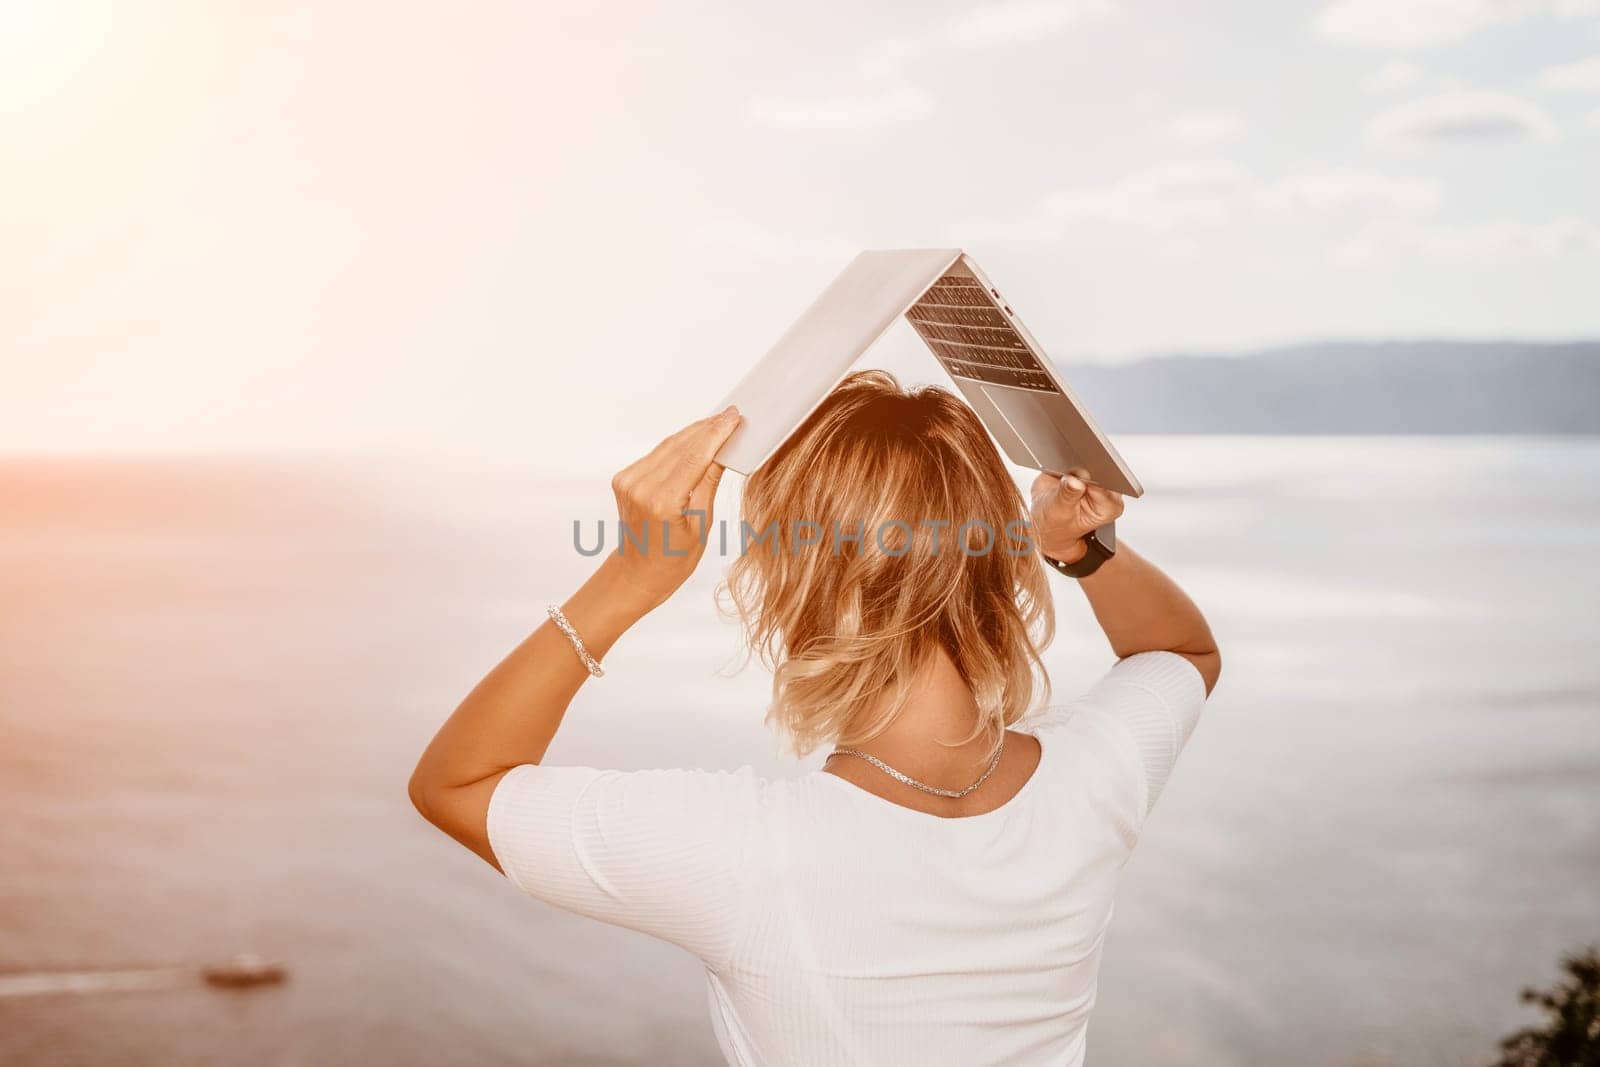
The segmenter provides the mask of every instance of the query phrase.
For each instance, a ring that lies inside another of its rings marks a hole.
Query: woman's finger
[[[698,431],[689,439],[697,457],[707,464],[711,463],[717,453],[741,422],[742,417],[736,405],[730,404],[727,408],[701,423]]]
[[[686,450],[696,450],[695,442],[728,413],[724,411],[689,423],[660,441],[653,449],[638,461],[641,468],[651,470],[662,469],[680,460]]]
[[[683,451],[684,443],[704,428],[715,416],[710,416],[695,421],[681,428],[660,441],[657,446],[639,461],[645,471],[654,471],[666,468],[670,464],[675,463]]]
[[[716,454],[739,423],[740,417],[735,407],[731,406],[722,412],[690,424],[670,437],[641,461],[640,480],[655,488],[660,497],[686,501],[707,472]]]
[[[722,475],[725,469],[721,464],[712,461],[707,468],[704,475],[689,496],[689,510],[701,512],[698,518],[701,524],[699,532],[703,535],[711,519],[711,510]]]
[[[677,445],[675,460],[674,475],[686,493],[692,491],[714,465],[714,458],[741,420],[737,407],[731,405],[725,410],[710,418],[694,424]]]
[[[1088,508],[1094,515],[1114,518],[1120,514],[1122,509],[1122,497],[1120,493],[1097,486],[1091,486],[1086,496]]]
[[[1088,490],[1089,495],[1096,499],[1120,499],[1121,494],[1114,490],[1097,484],[1090,483]]]

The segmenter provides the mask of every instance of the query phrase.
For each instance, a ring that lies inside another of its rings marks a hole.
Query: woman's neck
[[[1038,767],[1042,751],[1035,737],[1010,732],[998,764],[992,764],[994,752],[986,735],[955,745],[971,732],[980,717],[976,701],[950,657],[940,648],[914,679],[904,707],[883,734],[854,747],[924,784],[943,789],[965,789],[990,771],[982,787],[962,798],[939,797],[900,782],[866,762],[845,755],[828,759],[824,770],[894,804],[942,817],[956,818],[983,814],[1005,804],[1018,792]]]
[[[960,788],[971,783],[987,766],[993,753],[991,736],[981,736],[960,745],[956,744],[973,731],[979,717],[978,703],[952,659],[942,647],[938,647],[912,682],[903,709],[880,735],[855,747],[928,784],[946,788]]]

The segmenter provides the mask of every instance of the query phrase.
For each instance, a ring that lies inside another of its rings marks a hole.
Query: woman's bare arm
[[[1175,652],[1193,662],[1203,677],[1208,695],[1220,676],[1221,658],[1206,620],[1186,593],[1165,573],[1122,543],[1114,556],[1089,577],[1079,583],[1118,658],[1142,651],[1163,650]]]
[[[1119,539],[1116,554],[1079,583],[1118,658],[1145,651],[1170,651],[1189,659],[1202,675],[1208,695],[1220,676],[1221,658],[1207,622],[1192,600],[1173,580]],[[1063,478],[1042,473],[1033,486],[1033,525],[1036,544],[1045,556],[1073,563],[1087,551],[1082,539],[1089,531],[1116,519],[1123,511],[1122,495],[1087,482],[1088,472],[1076,469]]]
[[[550,621],[543,623],[483,678],[442,726],[421,757],[409,783],[410,798],[426,819],[488,862],[497,866],[487,836],[486,819],[489,801],[501,777],[514,766],[541,762],[577,689],[591,676],[568,640]],[[723,469],[712,458],[740,421],[733,408],[678,432],[612,480],[621,524],[650,531],[644,552],[631,545],[625,555],[611,554],[563,607],[563,611],[593,657],[600,660],[626,630],[670,596],[695,569],[704,551],[703,532],[710,528],[712,504]]]

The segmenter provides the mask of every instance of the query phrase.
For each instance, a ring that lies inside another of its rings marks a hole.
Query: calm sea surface
[[[534,904],[414,816],[403,787],[419,749],[467,688],[576,584],[588,565],[571,550],[571,521],[609,516],[606,477],[557,481],[516,469],[320,460],[11,460],[0,470],[0,971],[26,972],[204,963],[251,949],[291,967],[287,985],[236,995],[201,988],[0,997],[0,1061],[9,1064],[688,1064],[716,1062],[697,963],[678,950]],[[1495,1039],[1527,1020],[1517,989],[1553,979],[1558,953],[1600,936],[1600,440],[1140,438],[1119,442],[1150,490],[1121,523],[1121,534],[1180,578],[1210,615],[1225,652],[1226,675],[1125,876],[1090,1038],[1091,1064],[1458,1065],[1490,1060]],[[733,672],[736,634],[710,603],[718,571],[709,561],[688,589],[629,636],[575,703],[551,760],[623,767],[755,764],[773,775],[798,773],[762,729],[765,675]],[[1075,590],[1059,583],[1062,635],[1048,657],[1058,693],[1075,694],[1111,662]]]

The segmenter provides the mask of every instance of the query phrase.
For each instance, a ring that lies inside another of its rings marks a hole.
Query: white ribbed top
[[[1037,735],[1043,751],[1037,769],[1011,801],[980,816],[950,819],[902,808],[821,770],[790,779],[764,780],[747,767],[731,772],[684,770],[619,771],[527,765],[509,771],[496,788],[488,813],[489,840],[504,872],[522,891],[556,906],[668,940],[697,955],[706,964],[713,1025],[727,1060],[734,1064],[1081,1064],[1103,940],[1119,875],[1205,701],[1203,682],[1193,664],[1170,652],[1146,652],[1123,659],[1079,701],[1044,709],[1018,726]]]

